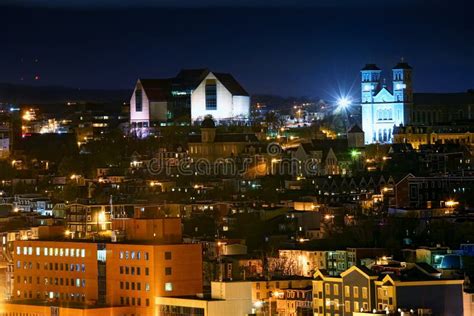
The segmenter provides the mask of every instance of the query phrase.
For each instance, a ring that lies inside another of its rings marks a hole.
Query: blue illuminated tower
[[[362,98],[361,103],[371,103],[374,94],[378,91],[380,83],[380,78],[381,70],[374,64],[367,64],[361,71],[361,84]]]
[[[362,118],[362,128],[365,134],[365,143],[368,144],[373,142],[375,115],[373,104],[374,100],[374,95],[379,91],[380,85],[380,80],[381,70],[374,64],[368,64],[363,68],[361,70],[361,96]]]
[[[411,111],[411,105],[413,101],[412,75],[412,67],[402,59],[392,70],[393,78],[393,93],[395,102],[400,102],[404,104],[404,121],[405,123],[409,121],[408,115]]]

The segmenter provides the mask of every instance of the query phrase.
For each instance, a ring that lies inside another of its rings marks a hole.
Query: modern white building
[[[134,89],[130,102],[130,118],[131,132],[139,136],[147,136],[154,127],[158,126],[190,124],[201,121],[207,116],[212,116],[217,123],[240,123],[248,120],[250,108],[250,97],[243,87],[238,83],[231,74],[212,72],[207,69],[186,69],[180,71],[175,78],[155,79],[139,79]]]
[[[365,136],[365,144],[378,143],[391,143],[393,138],[393,127],[409,122],[409,115],[413,102],[412,77],[412,67],[402,61],[395,66],[392,70],[392,85],[391,90],[386,84],[381,82],[381,70],[374,64],[367,64],[361,71],[361,96],[362,118],[362,126]]]

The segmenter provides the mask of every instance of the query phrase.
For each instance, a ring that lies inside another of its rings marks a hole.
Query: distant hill
[[[30,104],[34,105],[66,103],[69,102],[106,103],[119,103],[128,102],[132,91],[128,89],[111,90],[93,89],[81,89],[56,86],[35,86],[23,85],[4,83],[0,83],[0,103],[10,103],[19,105]]]
[[[87,103],[113,104],[118,105],[124,102],[128,102],[132,93],[132,89],[118,89],[114,90],[94,89],[81,89],[58,86],[38,86],[4,83],[0,83],[0,103],[10,103],[18,105],[29,105],[42,106],[54,105],[55,108],[58,105],[63,105],[68,102]],[[284,97],[273,95],[256,94],[252,96],[252,103],[263,103],[267,105],[267,109],[272,110],[289,110],[294,103],[313,102],[317,102],[319,98],[301,97]]]

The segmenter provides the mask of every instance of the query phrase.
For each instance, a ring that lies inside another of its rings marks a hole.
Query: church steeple
[[[380,78],[381,70],[374,64],[366,64],[366,66],[361,69],[361,103],[367,103],[372,102],[373,95],[377,92],[380,82]]]
[[[412,81],[412,68],[409,64],[405,62],[403,58],[396,66],[392,68],[393,80],[393,92],[395,101],[400,102],[411,103],[413,98]]]

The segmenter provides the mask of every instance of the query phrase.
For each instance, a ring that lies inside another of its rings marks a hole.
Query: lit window
[[[81,249],[81,257],[83,257],[84,259],[85,255],[85,249]]]
[[[135,92],[135,111],[137,112],[141,112],[143,108],[143,103],[142,90],[138,88],[137,88]]]
[[[41,248],[40,247],[36,247],[36,256],[40,256],[41,254]]]
[[[145,291],[150,291],[150,287],[149,283],[146,283],[145,286]]]
[[[173,291],[173,287],[172,283],[168,282],[166,283],[165,284],[165,291],[169,292],[172,291]]]
[[[119,256],[120,259],[123,259],[124,255],[123,251],[120,251]]]
[[[214,80],[207,80],[205,88],[206,102],[206,110],[216,110],[217,108],[217,94],[216,81]]]
[[[58,248],[54,248],[54,256],[58,256],[59,252],[59,249]]]
[[[66,257],[69,256],[69,248],[66,248],[65,251],[65,255]]]
[[[344,288],[345,294],[346,297],[350,297],[350,288],[349,286],[345,286]]]
[[[362,297],[363,299],[367,299],[367,289],[368,288],[364,287],[362,289]]]
[[[354,298],[358,298],[359,296],[359,289],[356,285],[353,289],[353,292]]]
[[[44,256],[48,256],[48,248],[45,247],[44,250]]]
[[[28,247],[28,255],[32,255],[33,251],[33,248],[32,247]]]
[[[135,251],[131,251],[131,259],[135,259]]]
[[[17,245],[17,253],[16,251],[17,255],[21,255],[21,247],[18,247]]]
[[[81,285],[81,279],[77,278],[76,281],[76,287],[80,287]]]
[[[64,249],[62,248],[60,248],[59,252],[59,256],[62,256],[60,257],[64,256]]]

